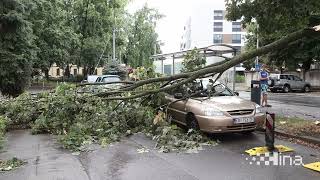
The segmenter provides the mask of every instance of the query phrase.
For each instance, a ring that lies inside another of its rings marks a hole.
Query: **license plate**
[[[234,118],[234,124],[251,123],[254,122],[254,118],[252,117],[243,117],[241,118]]]

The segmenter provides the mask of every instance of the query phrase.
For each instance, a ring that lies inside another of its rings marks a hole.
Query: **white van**
[[[87,83],[95,83],[97,79],[99,76],[100,75],[88,75],[87,79]]]

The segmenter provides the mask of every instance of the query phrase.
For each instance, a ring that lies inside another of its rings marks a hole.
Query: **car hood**
[[[252,102],[248,100],[243,99],[237,96],[221,96],[219,97],[212,97],[209,99],[202,101],[202,103],[204,106],[208,106],[213,107],[221,111],[230,111],[248,109],[255,109],[255,103]]]

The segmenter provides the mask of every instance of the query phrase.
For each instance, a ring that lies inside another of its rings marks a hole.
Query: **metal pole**
[[[259,43],[258,34],[257,32],[257,37],[256,46],[257,50],[259,47]],[[256,56],[256,59],[255,64],[257,65],[259,62],[259,56]],[[256,28],[258,29],[258,27]],[[257,31],[258,31],[259,30],[257,30]]]
[[[164,74],[164,62],[163,61],[165,60],[161,59],[161,74]]]
[[[274,140],[275,136],[274,138],[275,126],[275,114],[273,113],[266,112],[266,124],[265,122],[266,126],[265,137],[266,145],[269,151],[273,151],[275,149],[274,144]]]
[[[256,46],[257,50],[259,47],[259,38],[258,33],[259,25],[257,22],[257,26],[256,35],[257,37]],[[255,66],[256,69],[258,66],[260,71],[259,62],[259,56],[256,56],[255,64],[256,68]],[[260,73],[259,72],[257,77],[258,79],[256,80],[260,80]],[[257,72],[257,69],[256,70]]]
[[[175,56],[173,54],[172,67],[172,73],[174,76],[175,72]]]
[[[236,74],[236,66],[234,66],[233,69],[233,92],[235,92],[235,88]],[[236,51],[234,51],[233,56],[236,56]]]
[[[114,64],[116,60],[116,55],[115,42],[115,28],[113,28],[113,60]]]
[[[116,49],[115,44],[115,35],[116,37],[115,30],[116,21],[115,14],[115,8],[113,3],[113,16],[114,20],[113,29],[113,62],[115,65],[116,61],[116,50],[115,47]]]

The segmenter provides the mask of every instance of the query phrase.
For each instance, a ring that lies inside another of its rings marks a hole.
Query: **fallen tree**
[[[291,34],[275,42],[254,51],[247,52],[228,60],[201,68],[191,72],[178,74],[171,76],[150,78],[146,76],[139,81],[127,83],[124,87],[95,95],[83,93],[78,93],[77,89],[74,85],[62,84],[56,88],[54,92],[50,93],[42,93],[34,97],[29,94],[23,94],[16,98],[0,102],[0,118],[9,129],[16,125],[21,125],[18,127],[31,127],[33,133],[46,133],[58,135],[58,139],[65,148],[77,151],[81,151],[86,150],[87,145],[93,142],[99,143],[104,146],[119,140],[124,136],[140,132],[144,133],[152,137],[156,142],[156,148],[163,152],[196,150],[201,149],[202,144],[211,144],[215,145],[216,143],[207,137],[196,131],[190,130],[187,133],[182,129],[168,123],[164,112],[158,111],[157,107],[162,106],[161,99],[163,99],[161,92],[169,91],[177,87],[194,80],[194,79],[210,75],[217,75],[216,79],[227,69],[255,56],[265,54],[277,48],[282,48],[295,41],[303,37],[317,35],[316,31],[320,31],[320,26],[317,28],[309,28]],[[165,86],[169,81],[178,80],[180,81],[171,86]],[[151,100],[146,100],[152,94]],[[192,94],[185,98],[191,98]]]
[[[305,37],[320,36],[320,25],[314,27],[306,28],[292,33],[274,42],[267,45],[251,51],[242,53],[239,55],[221,62],[210,65],[204,67],[191,72],[176,74],[177,75],[158,77],[152,78],[138,81],[131,83],[119,89],[106,92],[102,92],[97,94],[96,96],[102,97],[106,100],[126,100],[133,99],[157,93],[163,92],[167,92],[180,86],[187,83],[199,78],[206,76],[209,74],[212,76],[221,74],[228,69],[247,60],[254,58],[254,57],[264,55],[274,50],[278,50],[287,47],[291,43]],[[155,83],[168,82],[181,79],[181,81],[171,86],[165,86],[148,90],[134,92],[137,88],[145,86]],[[130,92],[129,96],[124,94]]]

